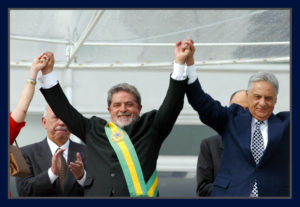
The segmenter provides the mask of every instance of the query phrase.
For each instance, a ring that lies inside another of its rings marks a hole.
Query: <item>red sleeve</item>
[[[14,120],[11,116],[10,114],[10,145],[12,145],[19,133],[21,129],[21,128],[25,126],[25,122],[23,122],[19,123]]]

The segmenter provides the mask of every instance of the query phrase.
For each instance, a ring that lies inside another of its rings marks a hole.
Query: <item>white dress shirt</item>
[[[196,69],[195,65],[187,66],[186,64],[182,65],[177,63],[174,61],[173,69],[173,73],[172,73],[171,77],[176,80],[186,80],[184,79],[188,78],[188,84],[191,84],[196,81],[197,77]]]

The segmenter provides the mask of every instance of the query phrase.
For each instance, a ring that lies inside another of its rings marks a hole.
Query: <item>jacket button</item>
[[[110,174],[112,178],[113,177],[115,176],[115,173],[112,173]]]

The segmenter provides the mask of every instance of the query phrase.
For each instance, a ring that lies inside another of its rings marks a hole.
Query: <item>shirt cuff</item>
[[[190,65],[192,66],[187,66],[187,70],[188,84],[189,85],[193,83],[197,80],[198,77],[196,71],[196,66],[194,65]]]
[[[185,80],[187,77],[187,72],[186,74],[187,68],[187,66],[186,65],[182,65],[177,63],[174,60],[173,69],[173,74],[172,72],[171,78],[175,80]]]
[[[50,179],[52,185],[54,182],[58,177],[59,176],[57,176],[52,172],[51,168],[49,168],[48,171],[48,175]]]
[[[41,86],[43,89],[47,89],[52,87],[58,83],[58,81],[54,72],[53,71],[49,73],[48,74],[39,76],[38,78],[39,82],[40,80]]]
[[[76,181],[82,186],[84,186],[84,183],[86,179],[86,172],[84,169],[84,174],[82,178],[79,180]]]

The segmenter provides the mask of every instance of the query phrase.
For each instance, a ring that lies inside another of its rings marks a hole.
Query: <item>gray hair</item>
[[[249,78],[248,85],[248,92],[250,92],[251,91],[253,86],[253,82],[262,81],[266,81],[272,84],[273,85],[275,94],[273,95],[277,96],[278,95],[279,87],[279,83],[277,79],[274,74],[273,74],[269,72],[259,72],[254,74]]]
[[[49,105],[46,105],[44,109],[43,116],[46,120],[47,118]]]
[[[121,83],[112,87],[108,92],[107,102],[108,106],[110,106],[112,101],[112,97],[114,93],[116,93],[120,91],[125,91],[134,95],[135,99],[139,106],[141,106],[141,98],[140,94],[135,86],[131,85],[127,83]]]

